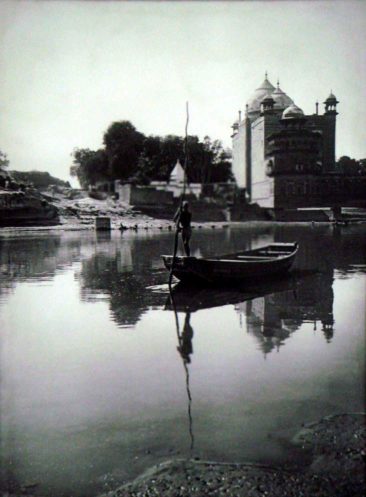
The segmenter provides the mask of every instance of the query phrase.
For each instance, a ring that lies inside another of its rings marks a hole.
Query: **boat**
[[[280,275],[289,271],[295,259],[298,249],[298,242],[291,243],[274,243],[252,250],[250,250],[206,258],[202,258],[189,256],[177,256],[172,267],[173,257],[166,255],[162,256],[166,269],[170,272],[172,270],[173,275],[179,280],[185,283],[192,284],[216,285],[231,284],[239,284],[246,281],[252,281],[266,279]]]
[[[177,312],[188,312],[192,313],[201,310],[224,306],[225,305],[233,305],[268,295],[282,292],[295,291],[299,282],[305,278],[301,273],[286,273],[279,277],[250,284],[246,281],[243,285],[219,286],[197,286],[193,287],[182,282],[178,282],[173,288],[170,294],[166,299],[164,310],[173,310]]]

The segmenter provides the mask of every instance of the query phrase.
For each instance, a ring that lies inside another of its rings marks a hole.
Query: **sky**
[[[113,121],[128,120],[145,135],[184,135],[186,102],[189,101],[189,134],[221,140],[225,146],[231,146],[231,126],[253,91],[263,82],[265,70],[274,86],[279,77],[281,88],[307,113],[314,113],[316,100],[322,103],[332,90],[340,102],[338,106],[336,156],[348,155],[357,159],[366,158],[366,136],[364,118],[366,111],[366,1],[321,1],[175,2],[123,1],[119,2],[0,0],[0,150],[8,155],[11,169],[48,171],[59,178],[68,179],[73,149],[78,148],[96,149],[102,146],[103,134]]]

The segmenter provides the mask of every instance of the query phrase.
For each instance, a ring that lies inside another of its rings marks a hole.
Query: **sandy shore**
[[[290,496],[295,497],[362,497],[365,493],[365,414],[342,414],[325,418],[302,429],[293,439],[293,443],[303,448],[304,452],[312,454],[311,463],[301,470],[269,467],[264,465],[249,464],[219,463],[208,461],[175,459],[155,466],[133,481],[100,497],[149,497],[153,496],[176,497],[222,496],[243,497],[257,497],[261,496],[280,497]]]

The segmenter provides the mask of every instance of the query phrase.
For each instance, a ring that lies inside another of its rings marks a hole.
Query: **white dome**
[[[304,113],[301,108],[300,108],[293,103],[290,106],[285,109],[282,115],[282,119],[293,119],[293,118],[297,119],[302,118],[304,117]]]
[[[280,89],[278,84],[277,83],[277,87],[271,95],[274,101],[275,101],[274,108],[277,109],[285,109],[290,106],[294,103],[292,99],[284,92]]]
[[[271,95],[275,88],[268,80],[266,75],[265,79],[262,84],[258,87],[250,98],[247,102],[248,108],[248,112],[259,112],[260,110],[262,100],[267,96]]]

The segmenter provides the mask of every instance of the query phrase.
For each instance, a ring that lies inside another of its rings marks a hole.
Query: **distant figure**
[[[182,239],[185,252],[187,256],[190,256],[190,249],[189,244],[192,232],[191,225],[191,221],[192,215],[189,209],[189,205],[187,201],[183,201],[182,209],[178,209],[174,217],[174,222],[176,222],[179,230],[182,234]]]

